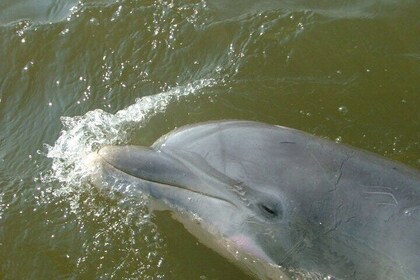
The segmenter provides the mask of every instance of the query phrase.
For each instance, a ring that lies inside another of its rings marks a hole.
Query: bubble
[[[338,110],[342,115],[343,113],[343,115],[348,113],[348,110],[346,106],[340,106],[338,109]]]
[[[34,65],[34,62],[32,61],[30,61],[24,66],[23,71],[23,72],[27,72],[30,68],[30,67]]]
[[[98,19],[96,18],[92,18],[89,20],[90,24],[91,24],[96,26],[100,24]]]

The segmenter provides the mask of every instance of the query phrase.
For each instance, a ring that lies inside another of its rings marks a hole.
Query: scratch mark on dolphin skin
[[[302,237],[299,241],[294,244],[291,249],[287,251],[284,256],[283,259],[281,259],[279,263],[276,263],[281,266],[286,266],[285,263],[285,261],[291,257],[292,257],[293,254],[298,251],[301,246],[304,245],[305,237]]]
[[[352,154],[346,154],[340,165],[338,172],[338,175],[335,175],[336,179],[332,187],[332,189],[327,190],[328,193],[332,193],[332,197],[331,199],[332,203],[332,207],[334,208],[332,215],[333,225],[334,225],[327,233],[336,229],[341,223],[341,221],[337,221],[337,211],[343,206],[342,203],[337,207],[334,205],[338,204],[337,201],[337,192],[338,185],[342,177],[342,172],[344,165],[352,156]],[[314,154],[310,151],[311,156],[322,170],[323,170],[323,174],[326,180],[332,184],[331,179],[328,178],[328,173],[325,169],[323,165],[322,165]]]
[[[309,152],[310,156],[314,159],[318,166],[322,169],[323,173],[323,175],[328,182],[329,180],[329,179],[327,175],[327,171],[325,169],[314,154],[313,153],[313,152],[309,150]]]
[[[296,144],[296,142],[290,141],[282,141],[279,143],[284,144]]]
[[[338,203],[337,198],[337,191],[338,185],[342,177],[343,172],[342,170],[344,166],[344,165],[351,157],[351,155],[347,155],[346,158],[343,159],[340,165],[338,172],[338,176],[336,176],[337,178],[334,184],[334,188],[331,190],[329,190],[329,192],[333,192],[333,197],[332,197],[334,208],[333,217],[334,225],[333,230],[336,230],[341,223],[341,219],[340,221],[337,221],[337,213],[340,208],[342,208],[343,204],[342,202],[338,207],[336,207],[334,206]]]
[[[336,176],[337,178],[335,183],[334,184],[334,189],[333,189],[328,192],[335,191],[337,190],[337,187],[342,177],[342,170],[345,163],[346,162],[352,157],[349,154],[341,163],[341,164],[338,171],[338,176]]]
[[[385,205],[391,205],[393,206],[398,205],[398,202],[396,198],[391,192],[381,191],[366,191],[362,193],[373,195],[383,196],[391,198],[393,201],[393,203],[389,202],[379,202],[376,204]],[[386,188],[388,187],[374,186],[370,186],[373,187],[382,188]]]
[[[350,217],[349,217],[343,222],[347,223],[356,218],[356,216],[352,216]]]

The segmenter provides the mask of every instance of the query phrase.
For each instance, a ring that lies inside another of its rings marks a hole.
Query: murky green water
[[[23,0],[2,0],[0,4],[0,279],[249,279],[239,269],[200,244],[166,213],[151,216],[146,207],[147,199],[102,194],[86,180],[87,172],[80,163],[90,151],[109,143],[151,144],[157,137],[179,126],[200,121],[230,118],[257,120],[292,127],[368,150],[420,168],[420,5],[418,1],[370,0],[356,1],[275,1],[220,1],[85,0],[81,1]]]

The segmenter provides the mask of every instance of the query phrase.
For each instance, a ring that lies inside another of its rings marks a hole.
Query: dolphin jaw
[[[105,147],[101,149],[95,154],[94,161],[97,166],[98,161],[102,172],[102,179],[109,176],[104,176],[104,173],[118,173],[119,176],[111,176],[118,178],[124,177],[124,181],[134,181],[134,185],[139,186],[140,191],[145,193],[154,197],[154,189],[157,189],[171,191],[184,191],[189,192],[194,195],[198,195],[223,202],[235,208],[239,207],[234,203],[217,195],[214,195],[209,192],[199,191],[185,185],[167,183],[163,181],[155,180],[131,174],[119,168],[112,163],[112,161],[107,158],[109,146],[105,146]],[[148,185],[150,187],[145,188],[144,185]],[[158,198],[165,200],[163,196]],[[98,168],[96,166],[96,171]]]

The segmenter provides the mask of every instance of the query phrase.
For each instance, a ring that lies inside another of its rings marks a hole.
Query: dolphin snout
[[[156,176],[160,172],[157,168],[159,165],[161,160],[157,153],[151,149],[146,147],[134,146],[103,146],[98,152],[99,157],[106,163],[114,168],[133,176],[142,178],[152,176],[152,177]]]
[[[112,154],[113,150],[114,152],[115,150],[113,146],[105,146],[101,148],[98,152],[98,153],[101,157],[105,157],[105,158],[111,154]]]
[[[122,154],[127,154],[127,151],[123,151],[128,149],[126,147],[112,146],[105,146],[101,148],[97,153],[102,159],[112,164],[112,162],[117,161],[120,157],[121,159]]]
[[[169,185],[176,185],[183,186],[186,184],[185,179],[192,177],[194,177],[193,174],[186,176],[190,171],[178,161],[166,154],[147,147],[135,146],[105,146],[98,151],[98,155],[105,164],[124,173],[142,180]]]

